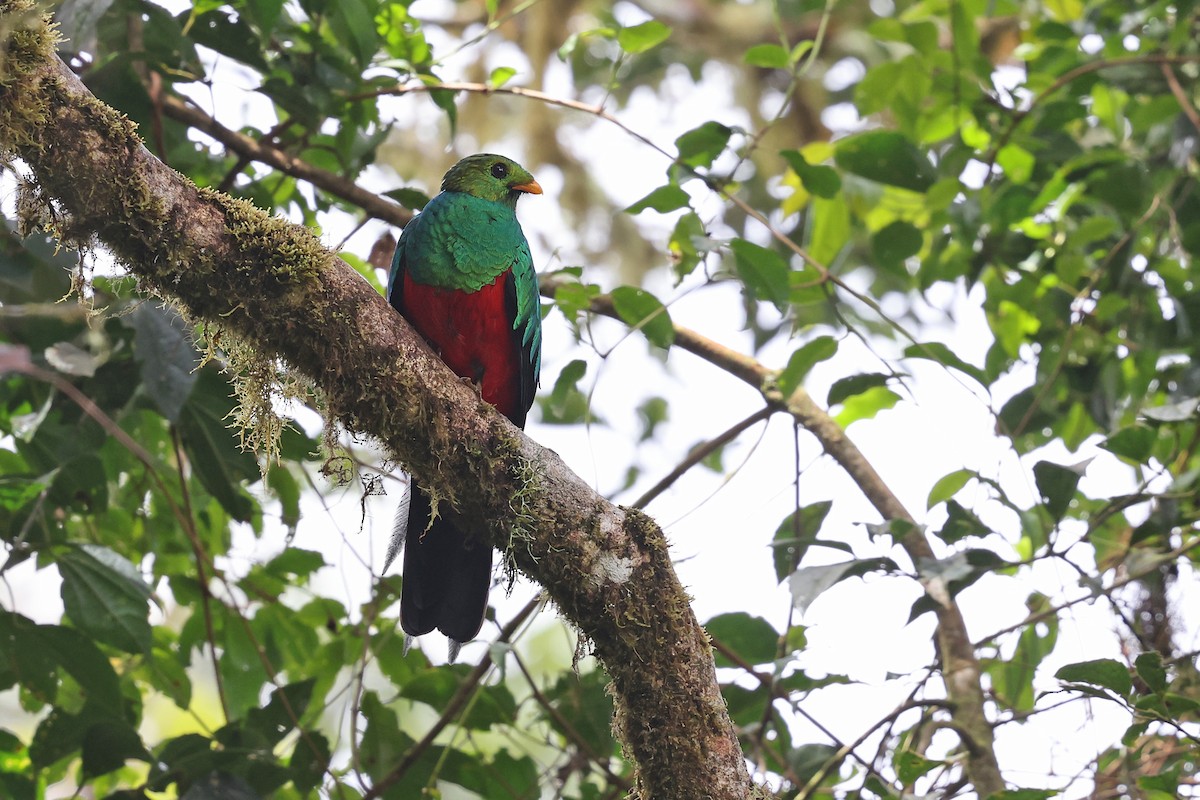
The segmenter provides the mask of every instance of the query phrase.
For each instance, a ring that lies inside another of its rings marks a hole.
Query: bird
[[[397,244],[388,281],[387,299],[455,373],[477,387],[483,399],[523,429],[538,386],[541,357],[541,313],[537,278],[526,237],[516,217],[516,203],[523,194],[542,194],[542,188],[528,171],[506,156],[484,153],[464,157],[445,174],[440,191],[404,228]],[[451,662],[462,644],[474,638],[482,627],[492,578],[492,547],[479,535],[469,535],[443,514],[434,518],[430,494],[412,477],[400,504],[384,571],[403,548],[400,619],[402,629],[411,639],[437,629],[448,637]]]

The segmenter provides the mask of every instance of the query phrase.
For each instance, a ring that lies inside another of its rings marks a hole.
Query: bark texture
[[[638,771],[633,795],[642,798],[745,798],[752,791],[741,750],[718,687],[710,645],[673,570],[661,529],[645,515],[611,505],[569,470],[556,454],[534,443],[483,402],[426,349],[417,335],[355,271],[331,254],[305,229],[267,215],[244,202],[198,188],[156,159],[142,145],[131,122],[93,97],[53,51],[53,33],[25,0],[0,0],[0,152],[18,156],[27,164],[58,234],[68,242],[100,241],[149,289],[178,301],[199,319],[216,320],[268,358],[281,358],[321,390],[330,409],[349,430],[374,435],[425,484],[453,503],[460,515],[487,528],[493,544],[510,552],[517,565],[545,587],[561,611],[594,642],[596,652],[611,677],[617,708],[616,731]]]

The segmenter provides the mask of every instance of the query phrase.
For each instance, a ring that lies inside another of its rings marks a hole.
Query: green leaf
[[[940,342],[915,343],[905,348],[904,358],[915,358],[931,360],[964,373],[975,380],[983,386],[987,385],[986,375],[983,370],[970,364],[962,359],[950,349],[948,345]]]
[[[802,153],[796,150],[785,150],[780,153],[800,179],[805,188],[814,195],[827,199],[831,199],[841,190],[842,184],[841,179],[836,170],[826,165],[813,165],[809,163]]]
[[[977,516],[956,501],[952,499],[947,501],[948,518],[937,536],[947,544],[953,544],[968,536],[985,536],[993,532]]]
[[[704,624],[709,636],[720,643],[740,657],[743,661],[752,665],[767,663],[775,658],[778,644],[779,634],[765,619],[742,612],[731,612],[714,617]],[[714,654],[717,667],[737,666],[736,664],[723,654],[720,649],[716,649]]]
[[[309,793],[321,785],[331,758],[330,744],[326,736],[317,730],[306,730],[296,743],[290,763],[293,783],[297,791],[304,795]]]
[[[730,246],[735,256],[740,276],[753,295],[770,301],[781,309],[787,305],[789,294],[789,275],[790,269],[787,262],[777,252],[738,238],[730,241]]]
[[[788,585],[795,609],[802,614],[818,596],[837,583],[845,579],[862,575],[872,571],[895,570],[896,564],[887,558],[873,558],[871,559],[856,559],[840,563],[801,568],[792,573],[788,578]]]
[[[197,385],[180,415],[179,426],[185,448],[196,476],[204,487],[235,520],[248,521],[253,513],[253,503],[241,488],[240,481],[259,476],[258,465],[253,455],[241,450],[231,432],[226,426],[225,419],[232,409],[229,386],[214,370],[201,370]]]
[[[786,69],[790,67],[790,59],[788,51],[780,45],[774,44],[759,44],[751,47],[745,52],[743,60],[747,65],[764,68],[775,69]]]
[[[359,69],[366,69],[379,46],[379,37],[375,26],[373,12],[367,0],[341,0],[331,5],[331,13],[326,18],[339,41],[352,54]]]
[[[816,546],[839,550],[853,555],[851,548],[841,541],[817,538],[826,517],[832,506],[832,501],[819,501],[801,508],[799,522],[796,522],[796,512],[789,513],[777,528],[772,541],[773,558],[777,580],[781,582],[796,570],[809,548]]]
[[[1057,521],[1062,519],[1075,495],[1076,488],[1090,460],[1071,467],[1064,466],[1045,461],[1041,461],[1034,465],[1033,470],[1035,479],[1041,498],[1052,518]]]
[[[907,221],[895,220],[872,235],[872,252],[881,265],[895,267],[903,264],[905,260],[920,253],[924,240],[922,232]]]
[[[893,759],[900,782],[906,785],[911,784],[921,777],[934,769],[944,766],[944,761],[928,759],[910,750],[904,750],[897,753]]]
[[[851,231],[851,222],[849,208],[843,195],[837,194],[831,200],[820,197],[814,199],[811,209],[811,227],[808,246],[808,254],[818,263],[829,267],[838,256],[850,239]]]
[[[724,151],[733,132],[731,128],[716,122],[709,121],[679,136],[675,142],[679,160],[692,167],[709,167],[716,158]]]
[[[838,142],[835,151],[835,163],[845,171],[876,182],[917,192],[923,192],[932,186],[937,176],[936,170],[925,155],[902,133],[885,130],[875,130],[849,136]]]
[[[1106,439],[1100,446],[1121,457],[1136,464],[1143,464],[1149,459],[1158,435],[1155,429],[1143,424],[1134,424],[1120,429]]]
[[[884,386],[877,386],[848,398],[844,401],[842,410],[836,415],[835,420],[844,428],[857,421],[871,419],[880,412],[894,407],[900,400],[900,396],[890,389]]]
[[[185,322],[177,312],[155,303],[145,302],[137,305],[132,313],[122,318],[134,331],[134,353],[139,363],[140,374],[144,389],[156,406],[169,421],[177,423],[182,409],[197,382],[200,359]]]
[[[831,336],[823,335],[814,338],[800,347],[792,353],[786,366],[777,376],[777,384],[784,397],[788,397],[798,388],[813,366],[836,355],[839,342]]]
[[[621,28],[617,33],[616,40],[622,50],[630,54],[639,54],[647,51],[662,43],[668,39],[671,33],[671,28],[663,23],[656,20],[652,20],[633,26]]]
[[[827,405],[832,406],[844,402],[849,398],[863,393],[873,388],[886,386],[891,377],[881,373],[861,373],[837,380],[830,388],[827,397]]]
[[[932,508],[936,505],[949,499],[959,492],[971,478],[976,477],[975,471],[963,468],[947,474],[938,480],[931,489],[927,501],[927,510]]]
[[[707,235],[702,220],[693,212],[689,211],[681,216],[677,222],[668,243],[668,250],[674,262],[674,272],[679,280],[693,272],[696,266],[700,263],[702,252],[708,249]]]
[[[1127,697],[1132,689],[1132,680],[1127,667],[1113,659],[1100,659],[1065,665],[1054,674],[1057,679],[1066,683],[1079,683],[1104,688],[1122,697]]]
[[[621,286],[615,289],[611,295],[615,309],[619,317],[627,324],[642,331],[652,344],[668,350],[675,339],[675,329],[668,312],[664,305],[653,295],[638,287]]]
[[[587,372],[587,363],[576,358],[563,367],[550,393],[539,399],[542,412],[542,422],[549,424],[575,424],[595,420],[587,395],[578,388],[578,384]]]
[[[151,758],[137,731],[124,720],[107,719],[88,726],[81,743],[81,760],[83,776],[90,777],[105,774],[124,767],[126,759],[135,759],[149,762]]]
[[[635,215],[647,209],[651,209],[660,213],[666,213],[689,206],[690,198],[684,190],[675,184],[669,184],[657,188],[640,200],[624,209],[626,213]]]
[[[510,80],[518,71],[514,68],[505,66],[501,66],[493,70],[490,75],[488,82],[489,86],[496,88],[502,86]]]
[[[659,425],[666,421],[669,417],[669,404],[664,398],[657,396],[650,396],[639,405],[637,411],[642,423],[642,431],[638,440],[644,442],[652,439]]]
[[[64,551],[57,562],[62,578],[61,594],[67,614],[81,630],[98,640],[132,653],[147,653],[151,646],[151,630],[148,619],[148,602],[150,591],[133,565],[115,552],[99,545],[83,545]]]
[[[1134,663],[1135,669],[1138,675],[1150,691],[1157,694],[1164,693],[1168,685],[1167,674],[1161,654],[1156,651],[1148,651],[1138,655]]]
[[[418,189],[407,187],[402,187],[384,193],[384,196],[394,200],[401,205],[412,210],[417,211],[422,209],[427,205],[431,198],[424,192]]]

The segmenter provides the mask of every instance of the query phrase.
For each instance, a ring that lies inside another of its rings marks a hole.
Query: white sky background
[[[534,410],[527,431],[605,494],[621,485],[627,465],[636,460],[644,467],[639,484],[616,499],[629,502],[673,468],[694,443],[715,436],[762,406],[756,391],[687,353],[672,349],[665,370],[639,334],[626,338],[603,364],[592,350],[577,345],[558,312],[546,319],[542,385],[547,392],[563,366],[576,357],[590,362],[584,385],[594,388],[593,405],[610,426],[543,426]],[[725,468],[746,464],[730,476],[695,468],[646,509],[668,533],[681,579],[692,594],[699,619],[739,609],[763,616],[780,630],[786,625],[790,594],[775,582],[769,543],[778,525],[794,506],[795,455],[791,421],[777,414],[761,438],[758,425],[725,450]],[[1087,445],[1076,453],[1049,450],[1020,461],[995,431],[991,411],[1030,381],[1030,369],[1005,383],[1006,395],[989,400],[967,379],[921,360],[901,364],[911,377],[898,407],[850,427],[849,434],[917,520],[938,529],[945,513],[925,511],[926,496],[939,477],[964,466],[997,478],[1024,507],[1036,502],[1030,466],[1043,458],[1068,465],[1095,456],[1080,487],[1090,494],[1111,494],[1130,485],[1130,472],[1108,453]],[[796,622],[808,626],[808,647],[798,661],[810,675],[845,674],[859,683],[815,692],[803,707],[844,742],[853,740],[901,702],[913,686],[908,680],[885,682],[887,673],[919,675],[933,660],[931,614],[905,625],[918,586],[907,578],[874,576],[842,582],[819,597]],[[998,753],[1007,778],[1021,786],[1065,787],[1065,797],[1086,797],[1090,781],[1074,780],[1100,752],[1118,740],[1130,718],[1114,704],[1081,701],[997,730]],[[321,551],[332,565],[315,578],[316,587],[355,609],[372,591],[363,560],[377,573],[382,564],[399,484],[391,480],[392,496],[372,499],[360,534],[360,490],[328,488],[323,501],[308,495],[294,545]],[[665,159],[611,126],[564,113],[564,145],[587,163],[618,207],[632,202],[663,183]],[[682,133],[708,120],[743,126],[722,69],[710,69],[699,86],[686,79],[670,81],[674,105],[639,91],[619,118],[667,148]],[[881,521],[846,475],[802,432],[800,436],[801,502],[835,501],[821,537],[850,543],[857,557],[888,555],[910,570],[902,551],[870,540],[862,524]],[[971,636],[976,639],[1024,619],[1026,597],[1036,589],[1059,601],[1081,595],[1075,572],[1057,561],[1023,571],[1019,579],[987,576],[958,596]],[[687,294],[694,280],[676,289],[666,266],[649,276],[646,287],[670,305],[673,320],[743,352],[752,352],[736,286],[728,283]],[[1113,615],[1104,601],[1077,605],[1063,616],[1058,648],[1040,667],[1036,688],[1055,690],[1054,671],[1065,663],[1119,655]],[[546,194],[523,199],[518,210],[539,269],[578,264],[576,236],[557,212],[555,201],[563,186],[560,172],[534,170]],[[925,308],[921,340],[946,342],[965,361],[980,364],[991,340],[976,297],[946,288],[937,300],[953,317]],[[243,91],[222,90],[216,105],[202,86],[188,92],[228,127],[270,127],[276,120],[269,103],[252,91],[257,81],[232,62],[206,51],[204,61],[223,88],[231,78]],[[8,573],[19,611],[41,621],[56,621],[62,607],[46,572],[25,565]],[[881,364],[854,338],[844,338],[837,357],[814,368],[805,385],[820,402],[832,380],[862,371],[880,371]],[[404,121],[416,115],[440,147],[447,141],[443,116],[423,94],[384,100],[383,111]],[[234,538],[233,560],[247,564],[268,558],[283,546],[283,532],[277,525],[258,540],[246,529]],[[668,398],[671,414],[650,442],[634,447],[642,428],[635,409],[651,393]],[[1010,560],[1019,530],[1014,518],[990,505],[980,514],[999,531],[982,543]],[[323,240],[334,246],[350,233],[355,222],[341,213],[321,216]],[[405,183],[391,169],[374,166],[359,181],[380,193]],[[767,366],[781,366],[801,340],[774,340],[756,356]],[[509,600],[494,592],[501,625],[532,595],[531,585],[522,582]],[[651,241],[664,244],[674,220],[646,211],[639,218]],[[349,238],[345,249],[365,257],[384,226],[373,222]],[[573,97],[568,69],[555,61],[545,88],[560,96]],[[1179,608],[1197,607],[1196,576],[1184,570],[1178,582]],[[472,47],[439,70],[445,80],[459,80],[476,55]],[[412,16],[442,18],[453,9],[439,0],[416,0]],[[594,327],[605,350],[622,339],[623,327],[603,320]],[[479,641],[464,648],[462,660],[475,661],[496,628],[488,625]],[[804,565],[845,560],[842,552],[817,548]],[[970,509],[987,495],[972,482],[958,497]],[[827,742],[812,725],[796,722],[799,741]],[[431,149],[427,157],[447,167],[465,153]],[[521,141],[484,143],[521,161]],[[445,657],[440,637],[425,636],[420,645],[437,658]],[[1185,651],[1200,645],[1194,624],[1181,634]],[[558,655],[566,664],[575,636],[563,632]],[[612,275],[585,270],[584,278],[610,287]],[[697,195],[702,217],[715,211],[712,198]],[[514,48],[504,48],[501,63],[523,64]],[[427,30],[436,54],[452,43]],[[833,127],[855,125],[854,119],[825,119]],[[1055,694],[1039,701],[1039,708],[1062,700]],[[859,751],[869,760],[877,739]],[[0,716],[13,706],[1,695]],[[1093,564],[1074,551],[1084,569]]]

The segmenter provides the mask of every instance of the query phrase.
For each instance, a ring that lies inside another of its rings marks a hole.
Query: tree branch
[[[675,345],[694,354],[759,390],[770,407],[783,408],[816,438],[822,447],[850,476],[885,520],[902,522],[907,529],[895,531],[896,539],[918,568],[937,559],[920,526],[840,425],[800,386],[787,398],[775,386],[776,372],[751,357],[720,344],[688,328],[675,325]],[[967,775],[981,798],[1004,790],[1005,786],[995,754],[993,730],[986,716],[981,668],[962,615],[940,576],[922,577],[921,584],[934,600],[937,619],[936,644],[943,668],[942,672],[956,728],[965,734]],[[592,299],[590,311],[620,320],[610,296],[604,295]],[[547,280],[542,292],[552,295],[558,284]]]
[[[301,159],[225,126],[196,106],[173,95],[163,93],[161,106],[163,113],[208,135],[225,146],[227,150],[245,159],[261,162],[295,178],[306,181],[334,196],[360,207],[372,216],[395,226],[404,227],[412,217],[412,213],[399,205],[369,191],[353,182],[334,173],[316,167]]]
[[[100,240],[148,290],[174,298],[192,315],[246,341],[263,359],[282,359],[323,393],[329,411],[350,430],[373,435],[413,472],[545,588],[564,614],[590,638],[611,679],[616,706],[615,731],[636,768],[633,796],[641,798],[746,798],[751,788],[745,762],[717,683],[711,648],[674,571],[661,528],[643,514],[613,506],[568,469],[557,455],[528,439],[434,357],[411,328],[354,270],[327,252],[310,232],[214,191],[199,189],[156,159],[142,145],[130,120],[96,100],[53,52],[53,34],[28,0],[0,0],[0,148],[27,163],[49,203],[56,234],[67,243]]]

